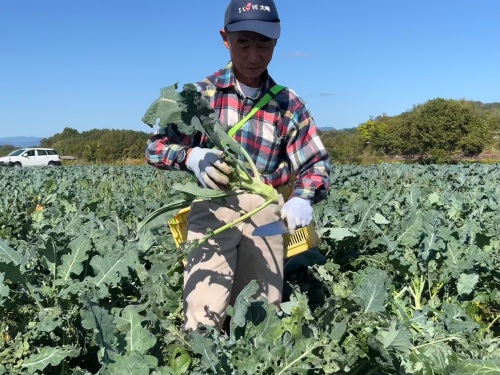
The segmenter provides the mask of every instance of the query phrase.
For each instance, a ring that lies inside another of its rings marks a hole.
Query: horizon
[[[43,139],[59,133],[66,127],[82,131],[111,128],[149,132],[154,131],[140,120],[151,103],[158,98],[161,88],[176,82],[182,84],[201,80],[224,66],[230,58],[218,35],[227,3],[218,2],[170,3],[157,0],[141,3],[130,0],[56,2],[28,0],[24,2],[8,2],[0,5],[0,33],[10,36],[0,44],[2,53],[0,99],[4,105],[0,118],[4,136],[28,136],[37,132]],[[268,71],[275,81],[292,89],[306,101],[318,128],[351,129],[370,119],[384,114],[394,116],[435,98],[478,101],[485,103],[500,103],[500,21],[500,1],[486,0],[479,3],[445,0],[438,2],[426,0],[416,3],[389,1],[382,4],[361,0],[350,2],[316,2],[306,4],[293,0],[276,0],[283,30]]]
[[[62,133],[64,129],[63,130],[48,136],[38,136],[34,135],[30,136],[5,136],[5,137],[0,134],[0,141],[8,139],[44,139],[49,138],[57,134],[58,134]],[[142,130],[128,129],[124,129],[104,128],[91,128],[93,129],[82,130],[84,131],[79,131],[76,129],[79,133],[88,132],[96,130],[116,130],[120,131],[122,130],[126,131],[128,130],[147,133],[151,133],[150,132]],[[352,128],[336,129],[332,127],[318,127],[319,130],[331,129],[332,130],[350,130],[354,128]],[[2,145],[0,142],[0,146]]]
[[[48,136],[38,136],[34,135],[28,136],[8,136],[2,137],[0,133],[0,146],[7,146],[11,144],[3,144],[2,140],[3,141],[7,139],[35,139],[42,140],[54,136],[63,132],[64,128],[62,130]],[[128,130],[146,133],[146,134],[151,132],[149,131],[133,129],[121,129],[105,127],[103,128],[91,128],[84,130],[80,131],[73,128],[75,130],[79,133],[88,132],[96,130],[111,130],[126,131]],[[323,131],[333,131],[331,130],[339,131],[348,131],[356,129],[360,125],[349,128],[337,128],[325,126],[318,126],[317,129]],[[489,102],[485,103],[480,101],[469,100],[472,102],[480,103],[483,105],[493,105],[497,104],[500,105],[500,102]],[[18,147],[28,147],[26,146],[18,146],[12,145]],[[402,114],[397,114],[393,117],[401,115]],[[465,100],[463,99],[457,99],[460,100]]]

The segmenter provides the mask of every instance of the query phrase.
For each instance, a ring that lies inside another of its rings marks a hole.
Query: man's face
[[[226,33],[223,29],[221,32],[225,46],[229,49],[236,77],[242,83],[251,87],[259,87],[262,82],[262,75],[266,70],[272,58],[276,40],[269,38],[257,33],[246,31]]]

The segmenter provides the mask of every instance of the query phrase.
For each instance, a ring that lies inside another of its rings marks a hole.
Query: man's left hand
[[[287,222],[289,233],[293,235],[295,232],[296,228],[304,227],[310,224],[313,218],[313,209],[309,200],[297,197],[293,197],[288,201],[284,204],[281,210],[281,218]]]

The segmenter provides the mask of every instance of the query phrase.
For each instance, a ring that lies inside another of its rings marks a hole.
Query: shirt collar
[[[215,82],[215,84],[218,88],[223,89],[229,88],[231,87],[236,90],[236,80],[233,69],[233,64],[231,60],[220,72]],[[266,70],[265,74],[267,76],[261,88],[261,94],[267,92],[269,88],[275,85],[275,83]]]

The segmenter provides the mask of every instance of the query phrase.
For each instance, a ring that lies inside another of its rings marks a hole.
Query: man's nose
[[[257,47],[253,46],[248,49],[248,53],[247,58],[248,62],[258,62],[260,57],[259,52]]]

